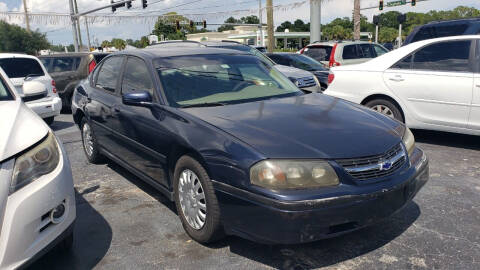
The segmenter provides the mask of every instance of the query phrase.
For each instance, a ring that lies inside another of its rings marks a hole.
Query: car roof
[[[376,43],[368,41],[329,41],[325,42],[318,42],[307,45],[307,47],[324,46],[334,46],[335,44],[340,45],[360,44],[376,44]]]
[[[58,53],[47,55],[40,55],[39,58],[58,57],[66,57],[81,56],[79,57],[90,55],[110,54],[111,53],[105,52],[73,52],[71,53]]]
[[[19,53],[0,53],[0,58],[22,58],[37,59],[37,57],[30,55]]]
[[[441,24],[460,23],[460,22],[469,23],[475,23],[479,21],[480,21],[480,17],[475,17],[471,18],[454,19],[448,20],[439,20],[430,22],[425,24],[424,26],[427,26]]]
[[[116,52],[111,55],[135,55],[140,57],[154,59],[152,58],[165,57],[182,56],[195,55],[218,54],[235,54],[250,55],[249,53],[236,50],[226,49],[222,48],[196,47],[179,47],[174,50],[170,47],[165,47],[157,46],[159,47],[154,47],[136,50]]]

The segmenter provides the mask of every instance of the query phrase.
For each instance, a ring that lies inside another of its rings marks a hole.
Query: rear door
[[[166,186],[167,184],[167,177],[165,177],[166,167],[166,154],[164,150],[169,148],[169,144],[166,138],[169,138],[169,134],[164,131],[160,123],[163,118],[163,113],[158,112],[156,108],[150,108],[126,105],[119,99],[114,106],[115,113],[114,117],[115,125],[112,129],[117,144],[116,155],[149,177]],[[122,78],[121,89],[121,94],[134,93],[137,91],[148,91],[156,103],[158,99],[154,90],[154,83],[153,75],[149,69],[146,62],[142,59],[134,56],[128,56]]]
[[[337,60],[342,64],[340,65],[346,65],[357,64],[365,62],[371,59],[376,57],[375,51],[374,50],[371,44],[366,43],[364,44],[355,44],[345,45],[343,48],[342,55],[342,59]]]
[[[89,98],[91,101],[86,105],[86,109],[91,121],[93,130],[100,145],[111,153],[115,152],[117,148],[117,144],[113,139],[111,129],[115,125],[114,120],[116,113],[114,106],[120,98],[119,89],[119,79],[124,59],[124,56],[114,56],[107,59],[106,60],[95,74],[96,78],[94,78],[92,83],[93,91],[91,91]]]
[[[460,128],[466,128],[472,99],[473,72],[470,56],[473,52],[472,40],[462,40],[460,41],[446,41],[434,43],[426,46],[409,55],[394,65],[384,73],[384,80],[388,87],[407,105],[409,113],[419,121],[432,125]]]

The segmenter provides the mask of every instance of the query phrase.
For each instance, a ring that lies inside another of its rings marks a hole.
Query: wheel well
[[[83,112],[84,111],[82,111],[78,109],[77,110],[75,114],[76,115],[73,115],[74,122],[80,127],[81,122],[82,120],[85,116]]]
[[[369,102],[376,99],[382,99],[387,100],[391,102],[395,105],[396,105],[402,115],[402,117],[404,120],[405,122],[405,117],[404,112],[402,108],[398,102],[392,98],[386,95],[379,94],[375,94],[375,95],[368,96],[368,97],[364,99],[361,103],[361,105],[365,105]]]
[[[191,156],[193,158],[199,162],[204,168],[209,176],[211,176],[211,175],[208,168],[206,163],[202,156],[197,152],[194,150],[183,146],[177,145],[178,146],[174,146],[167,157],[168,175],[169,173],[170,184],[172,185],[173,178],[175,167],[177,162],[182,156],[187,155]]]

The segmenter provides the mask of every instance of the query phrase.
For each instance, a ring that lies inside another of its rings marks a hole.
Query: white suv
[[[38,58],[33,56],[22,54],[0,53],[0,66],[4,71],[15,87],[21,98],[25,102],[27,106],[35,112],[49,124],[53,123],[55,116],[59,115],[62,107],[62,103],[57,93],[54,80],[50,76],[45,68]],[[27,81],[36,81],[45,85],[45,91],[34,95],[25,95],[23,92],[23,84]]]

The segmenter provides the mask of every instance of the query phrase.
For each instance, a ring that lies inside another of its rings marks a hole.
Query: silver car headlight
[[[53,171],[58,165],[60,156],[58,144],[53,134],[49,132],[46,138],[33,148],[20,156],[16,158],[10,188],[10,194],[16,191],[40,177]]]
[[[252,184],[270,189],[278,190],[285,189],[302,189],[324,187],[335,186],[339,184],[339,179],[334,170],[328,162],[319,160],[264,160],[254,165],[250,170],[250,179]]]
[[[403,142],[405,146],[409,156],[410,157],[413,152],[415,148],[415,139],[413,134],[409,128],[407,127],[406,126],[405,131],[403,137]]]

